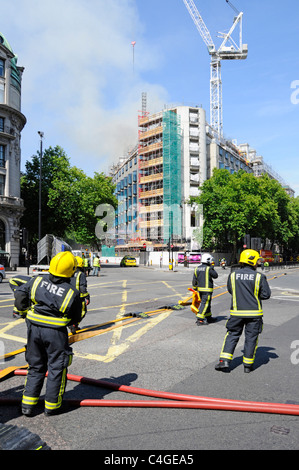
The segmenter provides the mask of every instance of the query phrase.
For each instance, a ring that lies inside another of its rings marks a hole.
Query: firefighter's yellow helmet
[[[77,266],[77,262],[73,254],[69,251],[64,251],[66,252],[61,252],[54,256],[51,260],[50,264],[49,273],[55,276],[68,278],[72,277],[75,271]]]
[[[75,258],[77,262],[77,266],[80,268],[84,267],[83,266],[83,261],[82,257],[78,256],[75,257]]]
[[[256,265],[261,258],[258,252],[254,250],[250,249],[246,249],[241,253],[239,263],[242,263],[247,264],[251,266],[256,266]]]

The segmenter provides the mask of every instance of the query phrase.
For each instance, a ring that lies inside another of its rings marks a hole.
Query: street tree
[[[98,219],[95,214],[97,205],[105,203],[110,204],[114,207],[118,206],[114,193],[114,187],[111,178],[102,173],[95,173],[93,178],[86,175],[83,170],[71,165],[68,157],[61,147],[57,146],[54,148],[50,147],[43,152],[42,165],[42,236],[49,233],[66,240],[71,239],[79,243],[94,246],[99,246],[99,241],[95,234],[95,228]],[[26,170],[21,177],[21,195],[24,200],[25,210],[21,223],[23,228],[27,228],[31,245],[36,245],[38,238],[39,181],[40,167],[39,154],[32,157],[31,161],[27,161],[25,165]]]
[[[266,175],[257,178],[252,174],[241,170],[232,174],[228,170],[220,169],[214,169],[212,177],[204,182],[200,189],[200,195],[189,201],[203,205],[204,226],[203,235],[203,248],[223,250],[230,248],[233,252],[233,259],[236,259],[237,250],[242,248],[244,236],[248,234],[254,237],[259,237],[264,241],[269,240],[273,243],[278,243],[286,246],[293,238],[295,229],[293,225],[290,198],[280,184]]]

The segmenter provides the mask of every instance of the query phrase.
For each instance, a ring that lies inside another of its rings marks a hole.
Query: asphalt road
[[[250,374],[244,374],[242,363],[243,336],[237,346],[229,375],[215,370],[225,333],[225,322],[229,315],[230,296],[226,291],[226,282],[229,271],[218,268],[219,277],[215,283],[212,305],[213,315],[218,321],[205,327],[195,326],[195,317],[188,306],[180,310],[157,310],[163,307],[176,305],[178,301],[189,297],[188,289],[191,285],[193,269],[180,267],[173,271],[151,267],[124,268],[106,265],[101,268],[100,277],[88,277],[88,283],[91,299],[88,313],[81,325],[81,329],[97,325],[97,335],[73,344],[74,358],[68,373],[76,375],[144,389],[197,396],[275,403],[299,403],[298,386],[299,356],[299,270],[291,269],[266,272],[272,292],[271,300],[264,301],[264,327],[256,354],[255,370]],[[33,418],[21,416],[19,405],[0,406],[0,423],[12,424],[36,433],[53,450],[101,450],[100,463],[128,464],[133,467],[146,463],[162,465],[149,455],[175,454],[187,465],[197,463],[201,450],[297,450],[299,446],[299,416],[241,411],[170,408],[122,407],[123,400],[152,401],[161,399],[69,381],[64,399],[88,399],[115,400],[115,407],[67,407],[59,416],[45,417],[41,405]],[[12,319],[13,300],[7,279],[0,286],[0,343],[4,354],[22,348],[26,343],[26,327],[24,321]],[[21,398],[25,378],[13,376],[0,382],[0,397]],[[24,353],[2,362],[1,368],[26,365]],[[145,318],[132,317],[133,322],[128,323],[131,314],[153,312]],[[132,460],[119,461],[125,455]],[[136,451],[148,451],[141,455]],[[132,459],[139,456],[139,462]]]

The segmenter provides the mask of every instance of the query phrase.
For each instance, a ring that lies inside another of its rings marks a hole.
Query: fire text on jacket
[[[255,275],[254,274],[242,273],[237,273],[236,275],[236,279],[245,280],[253,280],[255,279]]]
[[[41,286],[41,287],[45,287],[49,292],[56,295],[60,297],[62,297],[65,292],[65,289],[56,285],[46,281],[42,281]]]

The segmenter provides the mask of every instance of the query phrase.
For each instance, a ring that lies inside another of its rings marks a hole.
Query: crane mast
[[[247,45],[242,43],[242,21],[243,13],[238,11],[226,0],[238,15],[234,19],[233,24],[228,33],[218,33],[223,40],[218,50],[216,48],[209,31],[195,5],[193,0],[183,0],[189,12],[192,19],[208,49],[208,53],[211,55],[210,76],[210,121],[211,125],[217,132],[219,136],[223,136],[223,122],[222,99],[221,60],[247,59],[248,49]],[[240,25],[239,41],[239,45],[233,40],[232,35],[237,25]]]

